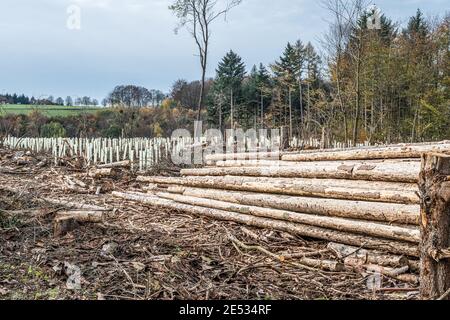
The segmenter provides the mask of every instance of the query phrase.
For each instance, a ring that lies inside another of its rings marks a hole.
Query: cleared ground
[[[374,292],[368,288],[369,274],[355,270],[332,272],[299,267],[290,260],[280,261],[256,249],[243,249],[230,240],[230,236],[254,248],[262,248],[276,254],[318,254],[320,258],[329,259],[332,253],[324,252],[327,242],[298,237],[284,232],[248,227],[233,223],[203,218],[189,214],[121,200],[110,196],[113,190],[143,191],[132,172],[124,171],[112,178],[91,178],[77,164],[76,159],[67,159],[63,167],[52,167],[45,156],[30,157],[26,164],[18,165],[13,151],[0,149],[0,299],[310,299],[315,300],[344,299],[416,299],[416,292],[401,292],[405,285],[389,278],[383,278],[382,287],[401,289],[393,292]],[[65,209],[38,201],[44,198],[115,208],[108,213],[105,223],[83,225],[62,237],[54,237],[52,223],[56,213]],[[84,182],[91,192],[81,194],[66,187],[67,179],[76,179]],[[70,270],[74,266],[80,270],[80,288],[70,288]],[[101,186],[102,194],[94,195],[97,186]],[[14,187],[15,192],[7,190]]]

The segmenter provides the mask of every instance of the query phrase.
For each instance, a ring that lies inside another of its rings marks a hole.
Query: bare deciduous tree
[[[211,24],[220,17],[222,16],[226,17],[226,14],[234,7],[240,4],[243,0],[229,0],[225,1],[213,0],[175,0],[175,2],[169,7],[179,20],[179,24],[175,30],[177,31],[182,28],[185,27],[194,39],[199,53],[200,61],[202,72],[200,94],[198,104],[198,120],[200,120],[202,109],[204,102],[205,90],[206,72],[207,66],[209,45],[211,34]]]

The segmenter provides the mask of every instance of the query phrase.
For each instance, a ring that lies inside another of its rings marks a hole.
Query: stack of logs
[[[247,225],[288,232],[300,236],[329,241],[328,249],[335,254],[339,263],[304,258],[299,260],[304,265],[335,271],[345,266],[379,272],[389,277],[413,284],[418,284],[418,278],[421,236],[421,195],[418,184],[421,171],[421,157],[427,153],[450,153],[450,141],[431,144],[403,145],[386,147],[345,150],[332,150],[323,152],[232,154],[211,155],[207,159],[209,166],[199,169],[181,170],[182,178],[140,176],[137,181],[150,184],[146,187],[147,193],[126,192],[113,192],[116,197]]]

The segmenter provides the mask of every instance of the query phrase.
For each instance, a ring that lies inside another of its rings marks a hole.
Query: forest
[[[270,65],[256,64],[250,68],[237,53],[230,49],[215,68],[216,77],[198,81],[176,80],[169,94],[132,85],[117,86],[101,103],[108,108],[89,116],[81,114],[67,119],[39,114],[38,107],[28,116],[7,115],[2,117],[1,133],[30,136],[52,136],[63,133],[72,136],[87,136],[130,137],[137,134],[149,137],[168,136],[173,128],[190,127],[186,117],[193,119],[199,111],[198,98],[202,94],[201,118],[210,128],[271,128],[288,127],[292,136],[304,139],[314,138],[330,141],[384,143],[432,141],[450,138],[450,16],[447,12],[443,17],[426,17],[419,8],[415,15],[408,18],[404,26],[379,12],[379,25],[375,27],[369,23],[375,13],[363,9],[359,1],[352,2],[350,7],[345,7],[338,1],[325,1],[323,4],[334,18],[327,33],[322,35],[319,47],[297,40],[289,41],[285,48],[280,50],[280,57]],[[74,99],[66,97],[66,105],[92,105],[90,97]],[[58,127],[57,131],[32,129],[40,123]],[[24,96],[10,95],[8,99],[15,97],[17,104],[31,99]],[[64,105],[62,98],[54,100],[46,102]],[[76,129],[71,128],[72,123],[84,123]],[[148,123],[149,114],[155,115]],[[178,114],[187,115],[180,118]]]

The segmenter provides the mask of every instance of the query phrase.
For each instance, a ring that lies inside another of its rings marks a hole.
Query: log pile
[[[411,284],[417,284],[419,264],[421,235],[419,226],[421,202],[418,184],[421,167],[421,158],[424,152],[450,153],[450,141],[441,143],[344,150],[274,154],[260,154],[214,155],[206,159],[212,165],[199,169],[186,169],[181,171],[182,178],[140,176],[137,180],[147,186],[146,193],[126,192],[113,192],[114,196],[124,199],[212,218],[263,228],[288,232],[298,236],[329,241],[328,249],[335,254],[337,261],[350,269],[358,269],[379,274]]]

